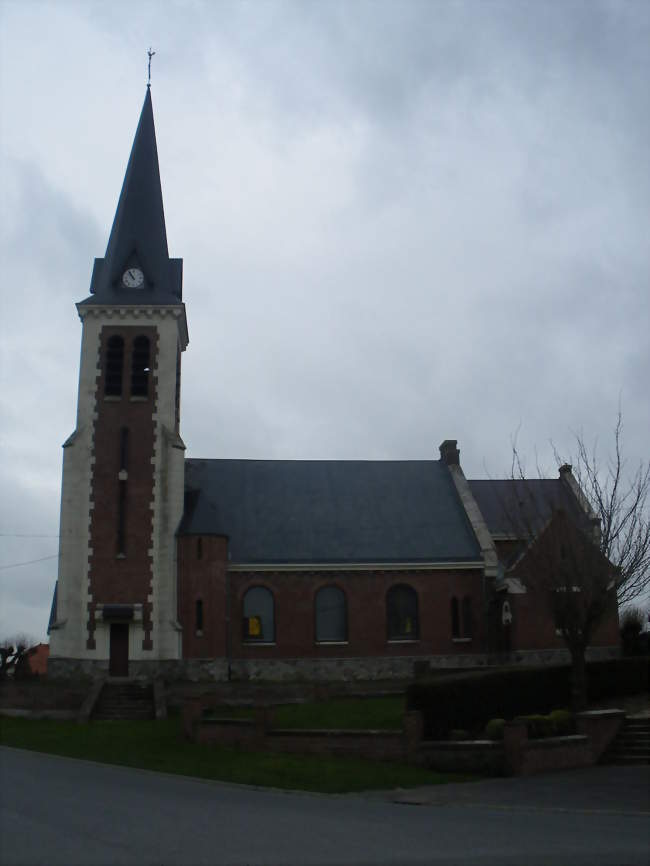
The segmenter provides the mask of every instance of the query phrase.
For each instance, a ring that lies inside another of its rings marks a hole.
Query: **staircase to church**
[[[92,714],[92,720],[130,720],[151,719],[155,718],[153,686],[149,683],[142,683],[133,681],[115,682],[107,681],[103,687]]]
[[[640,718],[626,717],[624,724],[620,732],[605,754],[602,762],[612,764],[650,764],[650,718]]]

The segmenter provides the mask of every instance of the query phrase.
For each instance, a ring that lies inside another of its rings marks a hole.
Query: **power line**
[[[0,533],[0,537],[15,538],[60,538],[59,534],[29,534],[7,533]]]
[[[0,570],[4,570],[13,568],[32,564],[37,563],[44,561],[58,558],[58,553],[53,555],[44,557],[28,561],[21,562],[10,564],[0,565]]]

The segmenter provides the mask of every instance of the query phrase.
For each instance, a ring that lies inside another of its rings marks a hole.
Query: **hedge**
[[[452,729],[482,730],[490,719],[497,718],[511,719],[519,715],[547,713],[556,708],[571,706],[570,666],[545,666],[536,668],[511,668],[462,674],[428,682],[416,682],[407,689],[407,709],[423,712],[425,739],[444,739]],[[650,661],[643,658],[625,658],[587,663],[588,699],[594,701],[647,691]]]
[[[532,739],[570,735],[575,733],[575,720],[573,714],[565,709],[557,709],[547,715],[535,714],[517,716],[516,721],[526,722],[528,736]],[[496,741],[503,740],[506,720],[501,718],[494,718],[489,721],[485,728],[485,735],[488,739]],[[449,738],[453,740],[453,730]]]

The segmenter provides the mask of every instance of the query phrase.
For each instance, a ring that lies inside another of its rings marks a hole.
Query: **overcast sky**
[[[576,430],[607,454],[620,400],[624,417],[624,448],[631,466],[649,457],[649,165],[650,5],[646,2],[383,2],[295,0],[291,2],[2,2],[0,6],[1,338],[0,441],[0,637],[20,630],[44,639],[56,569],[62,443],[74,428],[81,326],[73,304],[87,296],[93,259],[105,249],[146,85],[146,48],[155,47],[152,90],[170,253],[183,259],[190,344],[183,360],[182,434],[192,457],[435,459],[442,439],[457,438],[468,477],[508,475],[513,434],[530,467],[556,472],[550,440],[568,457]],[[38,564],[6,567],[45,556]]]

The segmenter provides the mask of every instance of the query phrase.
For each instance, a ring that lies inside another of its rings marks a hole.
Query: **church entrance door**
[[[109,676],[124,677],[128,676],[129,623],[112,623],[110,627]]]

